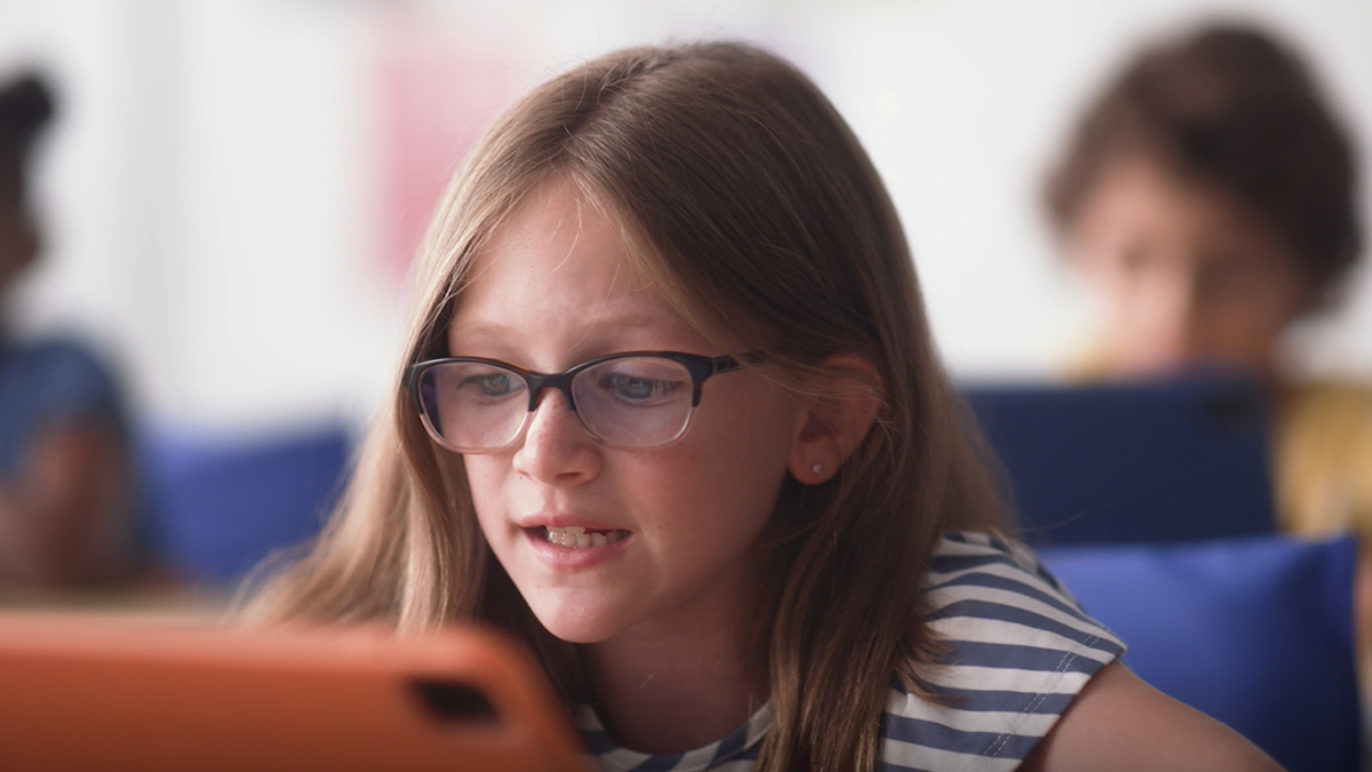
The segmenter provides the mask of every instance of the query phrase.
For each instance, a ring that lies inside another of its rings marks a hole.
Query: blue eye
[[[679,391],[682,385],[680,381],[663,380],[634,376],[622,373],[611,373],[604,376],[601,381],[602,388],[610,391],[613,395],[621,400],[638,403],[656,404],[668,401]]]
[[[474,375],[463,379],[458,385],[458,391],[473,389],[483,397],[493,398],[505,396],[517,390],[519,385],[518,380],[512,375],[508,373],[498,373],[494,374]]]

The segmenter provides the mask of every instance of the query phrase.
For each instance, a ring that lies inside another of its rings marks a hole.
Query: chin
[[[529,603],[530,607],[539,623],[553,636],[565,642],[576,644],[591,644],[603,642],[622,632],[624,625],[617,615],[604,610],[573,603],[559,602],[554,599],[546,599],[539,603]]]

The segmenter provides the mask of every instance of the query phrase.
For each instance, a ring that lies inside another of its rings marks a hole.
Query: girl
[[[394,398],[365,445],[347,498],[313,552],[266,586],[252,610],[264,620],[385,619],[406,630],[474,619],[510,630],[536,651],[602,768],[707,769],[1012,769],[1024,762],[1049,768],[1254,768],[1267,762],[1244,740],[1146,687],[1114,661],[1123,647],[1075,606],[1024,550],[991,535],[1001,522],[993,485],[935,356],[904,236],[878,176],[849,129],[810,81],[786,63],[746,45],[704,44],[623,51],[586,64],[538,88],[498,122],[469,157],[437,213],[424,253],[418,307]]]

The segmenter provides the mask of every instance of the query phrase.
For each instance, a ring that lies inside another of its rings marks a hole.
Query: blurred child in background
[[[1201,367],[1220,367],[1249,374],[1265,385],[1273,406],[1275,499],[1281,527],[1291,533],[1316,536],[1352,529],[1366,546],[1372,544],[1372,391],[1362,384],[1302,379],[1281,356],[1283,336],[1298,322],[1331,306],[1362,251],[1363,235],[1357,212],[1356,162],[1351,141],[1299,56],[1267,31],[1239,24],[1216,24],[1143,47],[1089,105],[1046,183],[1045,204],[1069,264],[1086,276],[1105,301],[1109,321],[1081,373],[1094,379],[1167,375]],[[1362,589],[1360,607],[1372,605],[1372,592]]]
[[[122,401],[112,375],[84,345],[68,338],[19,339],[7,325],[0,326],[0,591],[86,587],[119,583],[131,579],[138,567],[136,500]],[[39,229],[29,205],[28,176],[35,143],[52,119],[55,103],[45,83],[30,73],[0,87],[0,295],[7,295],[20,276],[35,263],[42,249]]]
[[[1087,376],[1113,378],[1170,374],[1197,367],[1218,366],[1246,372],[1267,384],[1277,410],[1276,465],[1280,517],[1288,530],[1312,536],[1354,527],[1366,536],[1372,529],[1372,391],[1355,384],[1302,380],[1281,361],[1281,338],[1296,322],[1329,306],[1360,255],[1363,231],[1356,214],[1355,162],[1351,144],[1299,58],[1266,32],[1239,26],[1213,26],[1149,47],[1138,53],[1087,109],[1046,189],[1046,205],[1071,265],[1083,273],[1106,300],[1110,320],[1099,346],[1083,367]]]

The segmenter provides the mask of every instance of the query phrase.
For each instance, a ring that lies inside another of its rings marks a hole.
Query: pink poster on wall
[[[380,256],[386,274],[403,277],[415,255],[434,210],[450,178],[466,152],[501,111],[518,95],[521,85],[512,74],[509,62],[490,53],[495,47],[484,41],[479,49],[471,45],[471,37],[425,23],[421,18],[407,16],[390,20],[382,34],[376,80],[377,132],[381,145]]]

